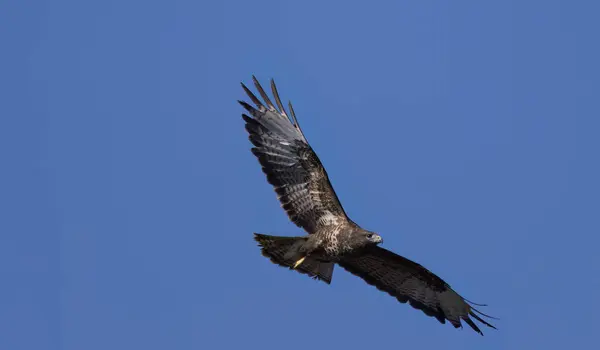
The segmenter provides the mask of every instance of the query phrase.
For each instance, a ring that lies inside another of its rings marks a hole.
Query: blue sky
[[[390,1],[367,5],[363,2],[201,1],[4,1],[1,6],[0,105],[0,273],[4,282],[0,292],[0,349],[221,349],[392,348],[505,349],[593,347],[600,322],[600,258],[597,253],[600,229],[599,93],[598,2],[589,1]],[[259,254],[251,232],[291,235],[303,233],[289,222],[250,151],[237,100],[244,97],[239,81],[250,83],[252,73],[264,82],[274,77],[284,100],[292,100],[305,133],[326,167],[346,211],[359,225],[382,234],[387,248],[427,266],[470,300],[490,304],[483,311],[500,318],[497,331],[484,329],[486,336],[444,325],[378,291],[338,268],[330,286],[272,265]]]

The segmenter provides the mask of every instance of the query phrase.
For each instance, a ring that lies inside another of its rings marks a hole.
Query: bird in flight
[[[380,235],[362,228],[347,216],[331,184],[326,171],[317,155],[309,144],[298,122],[291,101],[287,112],[281,102],[275,83],[271,79],[271,89],[277,108],[253,75],[253,84],[265,103],[260,100],[242,82],[242,87],[255,106],[242,101],[238,101],[249,114],[242,114],[252,147],[251,151],[257,158],[268,181],[272,185],[283,208],[292,222],[306,231],[309,235],[296,237],[276,236],[255,233],[254,237],[261,248],[262,254],[274,263],[330,284],[335,264],[361,278],[367,283],[392,296],[402,303],[407,303],[444,324],[447,320],[456,328],[462,327],[462,320],[474,330],[483,335],[479,327],[475,324],[474,319],[491,328],[496,328],[480,317],[491,317],[480,312],[472,305],[485,306],[470,302],[459,295],[443,280],[419,264],[378,246],[384,241]]]

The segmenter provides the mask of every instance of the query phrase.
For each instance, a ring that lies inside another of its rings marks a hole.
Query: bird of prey
[[[292,222],[306,231],[309,235],[294,237],[274,236],[256,233],[254,237],[261,248],[261,253],[275,264],[295,270],[330,285],[335,264],[361,278],[367,283],[392,296],[402,303],[407,303],[443,323],[447,320],[456,328],[462,327],[461,320],[477,332],[484,335],[471,317],[489,327],[496,328],[478,316],[489,317],[476,309],[472,305],[485,306],[470,302],[459,295],[443,280],[422,266],[379,246],[384,241],[379,234],[363,229],[347,216],[331,184],[326,171],[318,157],[309,144],[298,122],[290,101],[288,114],[281,102],[275,83],[271,79],[271,89],[277,108],[253,75],[254,85],[264,101],[259,100],[242,82],[242,87],[256,107],[242,101],[238,101],[250,115],[242,114],[252,147],[251,151],[257,158],[268,181],[274,188],[281,204]]]

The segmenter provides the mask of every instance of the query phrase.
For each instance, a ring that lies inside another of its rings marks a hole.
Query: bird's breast
[[[319,246],[326,255],[332,258],[336,257],[343,253],[344,249],[344,244],[345,240],[343,236],[343,228],[340,224],[336,226],[331,226],[327,227],[320,232],[319,238],[320,242]]]

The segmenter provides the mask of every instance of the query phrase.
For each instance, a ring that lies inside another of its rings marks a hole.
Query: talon
[[[297,266],[299,266],[306,258],[306,256],[303,257],[297,261],[296,262],[293,267],[293,269],[297,268]]]

